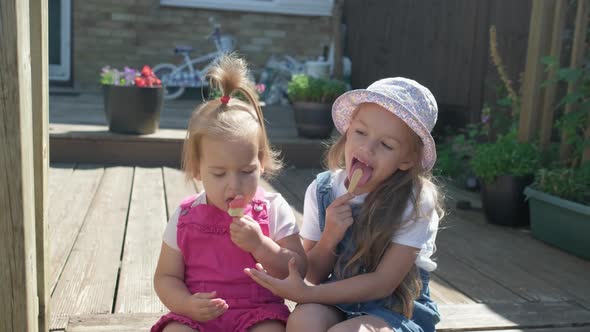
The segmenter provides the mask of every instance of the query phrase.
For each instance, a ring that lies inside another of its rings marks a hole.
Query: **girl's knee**
[[[343,320],[344,318],[343,314],[337,309],[333,307],[319,304],[303,304],[297,306],[290,316],[287,323],[287,331],[305,331],[309,332],[314,331],[326,331],[331,326]]]
[[[167,324],[162,331],[163,332],[198,332],[200,331],[190,328],[190,327],[180,323],[176,322],[172,322],[168,324]]]
[[[250,332],[285,332],[285,325],[283,322],[274,320],[267,320],[256,324],[247,330]]]

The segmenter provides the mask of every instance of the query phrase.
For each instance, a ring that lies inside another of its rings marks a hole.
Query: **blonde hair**
[[[362,205],[360,213],[351,227],[353,245],[348,247],[336,260],[334,271],[336,276],[340,278],[347,278],[363,272],[374,272],[391,243],[391,239],[404,224],[403,215],[409,200],[413,206],[414,213],[419,213],[418,205],[424,188],[428,187],[428,191],[432,192],[436,209],[441,219],[444,214],[437,187],[431,180],[431,174],[423,169],[420,162],[423,154],[423,145],[421,139],[412,130],[411,149],[415,156],[415,166],[405,171],[399,170],[394,173],[369,194]],[[414,300],[418,298],[422,284],[418,270],[415,263],[388,300],[388,307],[411,319],[413,311]],[[329,149],[326,158],[326,163],[330,170],[345,169],[344,150],[347,134],[343,134]]]
[[[215,65],[209,71],[207,75],[210,79],[210,88],[219,89],[223,96],[230,96],[229,103],[222,103],[219,98],[206,102],[193,112],[188,127],[187,134],[183,148],[182,166],[188,179],[194,178],[198,171],[198,166],[200,161],[201,143],[202,138],[207,135],[231,141],[249,139],[257,140],[258,146],[258,158],[264,169],[264,176],[270,178],[282,168],[282,163],[278,157],[279,153],[272,149],[268,140],[262,112],[257,100],[254,85],[248,78],[248,69],[245,60],[232,54],[221,57]],[[240,94],[246,98],[246,102],[232,97],[236,94]]]

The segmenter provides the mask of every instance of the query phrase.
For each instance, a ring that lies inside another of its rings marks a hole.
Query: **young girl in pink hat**
[[[248,81],[245,61],[226,55],[210,72],[212,83],[221,89],[223,97],[207,102],[194,112],[189,124],[183,152],[183,166],[188,178],[201,181],[204,191],[183,201],[170,219],[165,230],[162,247],[154,278],[155,289],[162,303],[172,311],[164,316],[152,327],[151,332],[197,331],[202,332],[235,331],[242,332],[284,332],[289,312],[282,299],[255,283],[243,270],[263,263],[271,276],[283,278],[289,274],[288,261],[293,258],[300,274],[305,276],[306,260],[292,211],[280,194],[263,191],[259,184],[261,174],[270,175],[279,169],[280,165],[268,142],[261,110],[254,96],[253,85]],[[245,102],[229,96],[238,91],[250,102]]]
[[[342,136],[329,150],[327,160],[330,170],[319,174],[306,190],[303,223],[301,234],[308,261],[307,280],[315,285],[306,284],[297,272],[293,260],[290,264],[290,274],[285,280],[268,275],[261,265],[247,271],[255,281],[280,296],[299,303],[289,319],[286,331],[380,331],[429,332],[435,330],[435,325],[440,319],[436,304],[429,298],[429,274],[438,266],[432,259],[439,220],[443,214],[437,188],[431,181],[431,171],[436,159],[435,145],[431,133],[437,119],[437,104],[430,91],[415,81],[403,78],[388,78],[377,81],[366,89],[349,91],[338,98],[332,108],[333,121]],[[361,174],[359,181],[351,180],[354,173]]]

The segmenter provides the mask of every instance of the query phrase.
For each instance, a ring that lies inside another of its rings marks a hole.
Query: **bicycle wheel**
[[[166,63],[156,65],[153,69],[153,73],[162,81],[162,83],[164,90],[164,99],[167,100],[175,99],[181,96],[184,92],[186,88],[179,86],[167,86],[166,83],[170,79],[170,75],[178,68],[175,65]]]

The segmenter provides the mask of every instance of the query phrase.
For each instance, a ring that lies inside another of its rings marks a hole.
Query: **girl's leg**
[[[163,332],[198,332],[198,330],[195,330],[183,324],[176,322],[169,322],[171,323],[167,324],[163,330]]]
[[[301,304],[296,307],[289,317],[287,324],[287,331],[291,331],[300,332],[298,331],[312,332],[319,331],[324,332],[337,323],[342,322],[345,318],[344,313],[334,307],[320,304],[309,303],[311,304]]]
[[[285,332],[285,324],[282,322],[274,320],[267,320],[256,324],[247,330],[250,332]]]
[[[365,315],[352,318],[337,324],[328,329],[327,332],[391,332],[395,332],[385,321],[377,317],[369,315]]]

